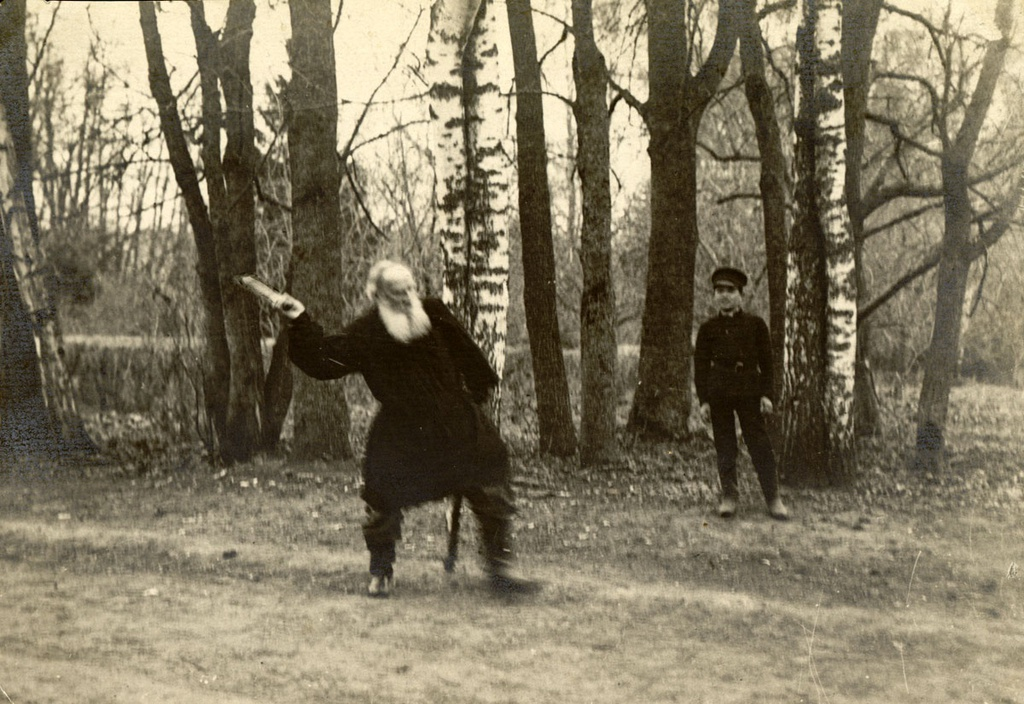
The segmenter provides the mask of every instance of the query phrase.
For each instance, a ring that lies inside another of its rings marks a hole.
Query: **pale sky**
[[[388,70],[400,46],[416,22],[416,11],[408,7],[416,0],[347,0],[337,35],[336,53],[338,60],[339,97],[343,100],[360,101],[366,99]],[[70,66],[80,66],[84,60],[91,34],[96,33],[108,47],[107,55],[131,86],[146,96],[150,97],[137,1],[118,0],[113,2],[65,2],[61,4],[51,40],[53,49],[65,55]],[[282,0],[258,0],[251,54],[253,85],[259,92],[262,84],[288,72],[285,43],[291,34],[288,8]],[[173,71],[177,67],[176,85],[190,77],[195,69],[195,47],[185,3],[163,2],[158,16],[166,62]],[[214,30],[222,28],[228,0],[206,0],[205,9],[208,23]],[[45,28],[50,13],[57,3],[38,0],[28,0],[30,10],[45,16],[41,23]],[[425,15],[417,36],[422,44],[426,29]]]
[[[418,12],[424,12],[409,47],[409,59],[422,56],[427,24],[426,0],[345,0],[341,23],[336,33],[336,55],[338,62],[339,98],[351,101],[365,100],[384,76],[403,42],[416,23]],[[51,41],[52,46],[67,57],[70,65],[81,65],[92,32],[98,34],[108,46],[108,54],[115,65],[122,67],[131,86],[149,96],[137,2],[118,0],[113,2],[62,2]],[[291,33],[287,7],[284,0],[258,0],[252,49],[252,70],[255,87],[288,70],[285,43]],[[194,72],[195,47],[188,21],[188,10],[184,3],[162,2],[159,18],[166,59],[170,67],[180,67],[176,77],[183,81]],[[993,35],[992,17],[995,0],[953,0],[954,16],[962,15],[965,25],[984,35]],[[207,0],[205,7],[208,21],[214,29],[221,28],[229,0]],[[392,97],[418,90],[415,80],[406,69],[391,78]],[[555,23],[538,16],[536,23],[541,45],[552,43],[560,30]],[[898,0],[901,6],[921,12],[936,11],[942,6],[931,0]],[[58,3],[46,0],[28,0],[30,10],[47,18]],[[1017,14],[1024,18],[1024,1],[1016,3]]]
[[[339,141],[345,143],[361,110],[359,105],[345,105],[343,101],[365,101],[390,68],[402,44],[415,28],[402,65],[375,99],[398,98],[425,90],[410,68],[422,57],[426,39],[428,16],[425,0],[345,0],[341,23],[335,35],[339,97],[343,102],[340,108]],[[94,33],[103,39],[108,60],[128,83],[129,98],[151,106],[137,2],[122,0],[111,2],[62,2],[49,44],[66,58],[70,73],[75,74],[83,64],[90,37]],[[263,94],[262,84],[288,72],[285,42],[291,35],[288,8],[284,0],[258,0],[251,53],[253,82],[258,101]],[[158,16],[166,60],[172,71],[172,83],[179,89],[195,72],[195,48],[185,2],[163,2]],[[636,116],[619,107],[614,117],[620,138],[613,137],[613,167],[621,184],[645,182],[649,168],[645,144],[639,136]],[[994,33],[992,18],[995,0],[953,0],[954,17],[962,15],[966,28],[988,36]],[[550,144],[555,152],[565,152],[567,108],[555,98],[546,103]],[[569,94],[571,78],[567,43],[549,65],[548,80],[555,82],[552,89]],[[556,42],[562,27],[555,21],[538,15],[535,20],[541,53]],[[370,118],[363,125],[360,140],[389,129],[396,108],[381,108],[378,119]],[[205,7],[208,23],[215,29],[221,29],[229,0],[207,0]],[[44,31],[57,4],[43,0],[28,0],[29,12],[40,15],[40,31]],[[924,13],[936,13],[942,5],[928,0],[897,0],[901,6]],[[1024,0],[1016,0],[1017,16],[1024,17]],[[642,53],[635,58],[643,65],[647,57]],[[113,104],[123,102],[116,96],[110,96]],[[563,7],[558,12],[568,13],[568,0]],[[413,109],[424,111],[422,104]]]

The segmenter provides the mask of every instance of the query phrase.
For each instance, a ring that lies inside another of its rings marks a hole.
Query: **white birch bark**
[[[817,130],[816,178],[818,189],[819,213],[824,240],[828,286],[826,315],[827,365],[826,406],[829,412],[830,466],[837,469],[851,462],[855,449],[853,419],[854,384],[856,353],[856,304],[857,296],[855,250],[845,196],[846,164],[845,113],[840,51],[842,31],[842,0],[813,0],[818,13],[814,40],[819,58],[819,70],[816,78]]]
[[[473,62],[472,92],[467,107],[470,192],[467,220],[470,232],[470,279],[476,312],[473,327],[474,336],[484,349],[499,377],[503,373],[508,311],[509,243],[508,223],[510,200],[511,163],[507,146],[509,124],[506,97],[501,94],[501,82],[509,73],[508,50],[499,44],[500,39],[509,36],[502,23],[506,13],[498,13],[499,4],[493,0],[486,0],[475,31],[470,35],[466,54]]]
[[[467,174],[465,108],[463,96],[463,49],[480,0],[436,0],[431,9],[431,24],[426,47],[426,64],[430,83],[431,153],[435,175],[435,227],[440,239],[445,269],[443,280],[443,301],[466,323],[472,322],[472,315],[467,304],[469,235],[466,222]]]
[[[508,220],[511,167],[506,146],[508,124],[506,104],[499,87],[507,71],[507,50],[498,43],[503,36],[501,18],[493,1],[486,2],[483,9],[473,0],[440,0],[433,6],[426,59],[431,78],[432,154],[435,168],[437,227],[445,263],[443,299],[465,323],[500,376],[503,372],[508,308]]]
[[[856,289],[854,249],[845,199],[845,162],[846,154],[843,87],[840,60],[841,0],[803,0],[801,25],[798,31],[799,80],[794,128],[797,139],[794,152],[796,179],[794,224],[788,245],[782,464],[790,480],[803,485],[823,485],[842,481],[854,467],[853,392],[856,346]]]

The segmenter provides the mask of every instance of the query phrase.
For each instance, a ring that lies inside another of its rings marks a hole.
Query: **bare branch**
[[[399,47],[392,64],[380,82],[373,90],[353,128],[348,140],[340,153],[343,163],[351,153],[352,144],[370,108],[373,104],[374,97],[393,74],[423,15],[423,9],[421,9],[409,33]]]
[[[32,67],[27,80],[28,85],[32,85],[36,72],[41,64],[51,35],[62,3],[58,2],[51,16],[50,22],[41,42],[37,45],[37,51],[35,56],[31,63]]]
[[[784,10],[795,9],[797,5],[796,0],[781,0],[778,2],[770,3],[757,12],[757,19],[759,21],[770,15]]]
[[[941,257],[941,247],[936,246],[925,258],[921,263],[894,282],[887,290],[877,297],[873,301],[858,309],[858,325],[862,324],[865,320],[904,288],[921,276],[925,274],[938,265]]]
[[[866,214],[870,214],[882,206],[894,200],[902,198],[939,198],[944,196],[944,191],[942,185],[926,185],[907,183],[902,183],[886,188],[879,188],[865,198],[862,202]],[[990,181],[1015,167],[1017,164],[1004,164],[971,177],[968,182],[969,188]]]
[[[894,119],[868,111],[865,115],[866,119],[876,123],[888,126],[893,137],[898,142],[904,142],[924,153],[935,158],[941,158],[941,152],[927,146],[915,139],[903,133],[900,123]]]
[[[929,20],[919,13],[912,12],[888,3],[883,3],[883,9],[893,14],[900,15],[920,24],[927,30],[931,38],[932,42],[938,53],[942,64],[946,65],[946,54],[945,47],[941,40],[948,32],[933,25]]]
[[[991,228],[984,230],[982,218],[975,218],[975,222],[979,224],[980,233],[978,239],[972,243],[964,256],[971,262],[986,254],[989,248],[996,244],[1015,222],[1013,218],[1020,205],[1024,191],[1024,171],[1022,171],[1011,188],[1010,195],[999,211],[999,218]],[[942,246],[936,246],[924,259],[920,264],[900,278],[872,302],[858,309],[858,323],[863,321],[909,284],[938,265],[942,255]]]
[[[927,80],[921,77],[910,74],[906,74],[898,72],[880,72],[876,74],[876,79],[901,81],[917,83],[923,87],[929,95],[931,102],[931,106],[932,120],[934,125],[940,132],[940,137],[946,147],[948,139],[945,133],[941,118],[941,111],[940,107],[943,103],[936,88]]]
[[[573,27],[562,18],[548,12],[534,8],[532,9],[533,13],[540,16],[548,18],[563,27],[563,34],[573,34]],[[559,40],[560,43],[563,40]]]
[[[541,91],[540,94],[544,96],[552,97],[560,101],[570,108],[574,107],[574,101],[571,99],[558,93],[553,92],[549,91]]]
[[[253,179],[255,186],[258,200],[268,203],[280,209],[285,212],[292,213],[292,207],[279,201],[274,197],[263,190],[261,182],[258,176]]]
[[[373,229],[386,240],[390,240],[390,238],[375,222],[361,195],[360,189],[353,176],[352,170],[345,165],[342,166],[351,187],[354,198]]]
[[[760,162],[760,156],[756,155],[745,155],[734,152],[733,154],[729,155],[718,153],[714,148],[702,141],[698,139],[697,146],[705,151],[717,161],[722,163],[739,162],[744,162],[755,163]]]
[[[863,239],[866,240],[871,237],[904,222],[914,219],[932,210],[943,207],[943,200],[936,200],[935,202],[929,203],[919,208],[903,213],[881,225],[866,230],[863,234]]]
[[[538,66],[543,67],[543,65],[548,56],[552,53],[561,45],[566,41],[569,36],[571,31],[569,27],[563,24],[563,31],[559,39],[546,51],[542,54],[538,60]]]
[[[348,150],[347,157],[351,157],[358,150],[372,143],[388,137],[393,134],[403,131],[414,125],[423,124],[429,124],[429,119],[421,119],[406,123],[402,123],[384,132],[369,138],[352,147]],[[344,165],[346,158],[346,154],[339,153],[338,157]]]
[[[894,185],[887,188],[880,188],[862,201],[865,215],[869,215],[879,208],[895,200],[903,198],[919,199],[940,198],[945,194],[941,185],[928,185],[916,184],[907,182]]]
[[[615,94],[609,107],[609,114],[613,111],[616,102],[620,99],[637,112],[641,118],[646,121],[647,117],[647,104],[641,101],[629,90],[619,85],[608,72],[607,78],[608,82],[613,89]]]
[[[335,18],[332,29],[332,33],[336,32],[339,25],[344,5],[344,0],[340,0]]]
[[[722,197],[716,200],[716,205],[722,205],[733,201],[742,200],[760,200],[762,196],[759,192],[757,193],[737,193]]]

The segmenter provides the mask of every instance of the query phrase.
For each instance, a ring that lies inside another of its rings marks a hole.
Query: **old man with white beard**
[[[380,406],[369,433],[363,467],[363,492],[367,515],[362,531],[370,554],[370,583],[367,592],[372,596],[386,596],[391,592],[396,541],[401,537],[402,509],[457,493],[464,496],[479,523],[486,569],[492,590],[504,594],[532,591],[536,586],[509,576],[509,530],[514,509],[508,490],[508,454],[500,435],[481,407],[499,380],[483,353],[440,299],[418,297],[414,275],[405,265],[384,260],[371,267],[365,290],[373,306],[336,334],[326,335],[300,302],[290,296],[283,297],[276,306],[290,321],[289,355],[294,364],[311,377],[327,381],[360,372]]]

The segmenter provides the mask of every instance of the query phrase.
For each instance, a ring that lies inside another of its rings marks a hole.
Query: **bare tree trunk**
[[[255,180],[256,159],[252,88],[249,64],[253,22],[256,10],[254,0],[230,0],[221,45],[221,80],[226,108],[224,124],[227,138],[223,161],[227,201],[227,209],[222,215],[227,225],[224,230],[226,247],[218,251],[225,317],[225,326],[231,358],[231,395],[229,401],[228,427],[222,452],[228,461],[248,461],[259,448],[261,439],[260,417],[263,395],[264,372],[260,342],[261,337],[258,301],[239,287],[231,285],[235,276],[256,271],[257,261],[255,238]]]
[[[292,260],[293,294],[314,310],[326,329],[340,329],[346,321],[344,278],[336,272],[343,266],[346,238],[340,227],[340,196],[341,176],[337,153],[338,102],[330,0],[301,0],[289,4],[292,34],[289,44],[292,78],[287,88],[286,117],[292,190],[291,195],[294,242]],[[352,457],[349,411],[342,384],[324,384],[297,374],[294,395],[295,434],[293,450],[299,457]]]
[[[0,143],[5,162],[2,166],[4,174],[2,192],[3,199],[0,211],[0,460],[48,451],[53,441],[36,353],[32,320],[21,294],[15,268],[14,238],[6,215],[14,180],[7,154],[13,151],[5,112],[0,104]]]
[[[649,153],[651,160],[651,223],[645,303],[642,321],[638,379],[628,423],[630,432],[657,440],[687,436],[691,402],[693,311],[693,290],[696,254],[699,231],[697,213],[697,134],[703,114],[727,69],[738,39],[738,0],[721,0],[714,44],[708,58],[696,76],[691,75],[687,60],[689,53],[685,4],[671,0],[647,0],[650,92],[644,116],[650,133]]]
[[[769,300],[769,322],[772,340],[772,356],[774,388],[774,398],[782,399],[784,378],[786,292],[787,204],[789,200],[788,164],[785,155],[772,92],[766,77],[762,35],[758,24],[755,4],[747,0],[742,5],[743,18],[740,39],[740,50],[746,97],[753,118],[760,156],[760,190],[763,215]]]
[[[140,18],[149,71],[149,81],[152,94],[157,103],[161,126],[175,178],[184,200],[197,252],[196,266],[204,308],[207,359],[204,365],[203,390],[208,421],[212,426],[213,453],[219,457],[219,442],[226,432],[230,381],[230,357],[226,335],[214,229],[200,187],[195,167],[190,156],[164,60],[154,3],[144,0],[139,3]]]
[[[582,390],[581,401],[580,461],[583,467],[607,465],[617,459],[615,378],[617,361],[614,290],[612,280],[611,249],[610,142],[607,103],[607,71],[605,61],[594,39],[591,0],[572,0],[572,12],[575,40],[573,67],[576,96],[573,106],[578,132],[577,164],[582,187],[583,213],[580,254],[583,277],[580,317]]]
[[[937,288],[936,311],[930,346],[928,350],[918,409],[916,467],[924,471],[936,471],[944,465],[946,426],[951,388],[956,376],[960,345],[962,317],[971,259],[970,230],[973,218],[968,173],[982,126],[986,118],[1008,52],[1013,27],[1012,0],[1000,0],[994,16],[1002,37],[990,42],[986,49],[980,74],[956,137],[944,140],[949,146],[943,150],[941,170],[945,204],[945,227],[936,284]]]
[[[190,3],[193,32],[196,40],[203,99],[203,143],[202,156],[215,244],[230,363],[230,376],[226,428],[220,444],[221,459],[230,462],[248,461],[260,447],[260,415],[263,375],[257,300],[232,283],[233,276],[256,271],[254,189],[252,183],[254,164],[254,135],[251,87],[249,76],[249,50],[255,7],[250,0],[233,0],[229,5],[223,39],[219,42],[206,23],[202,2]],[[222,162],[220,134],[222,127],[227,133],[227,143]],[[226,112],[220,110],[222,85]]]
[[[34,172],[29,118],[25,28],[25,0],[15,0],[0,7],[0,197],[2,228],[0,235],[3,294],[3,325],[0,340],[0,388],[5,392],[0,401],[0,452],[42,451],[55,454],[93,448],[78,413],[70,379],[63,357],[62,335],[52,297],[52,273],[40,240],[32,183]],[[43,420],[37,426],[24,425],[36,419]]]
[[[869,92],[872,48],[883,0],[847,0],[844,6],[842,48],[847,150],[845,191],[852,235],[854,242],[858,297],[858,308],[867,296],[866,278],[863,262],[865,210],[862,201],[862,164],[865,141],[865,127]],[[876,391],[868,359],[870,335],[870,322],[858,319],[857,330],[857,353],[855,377],[854,425],[858,435],[873,435],[879,431],[879,411]]]
[[[551,199],[547,170],[547,158],[541,78],[530,0],[507,0],[507,10],[515,67],[519,210],[524,278],[524,303],[532,362],[539,428],[539,451],[557,456],[570,456],[576,451],[577,441],[569,400],[569,394],[557,314],[557,300],[554,249],[552,238]]]

